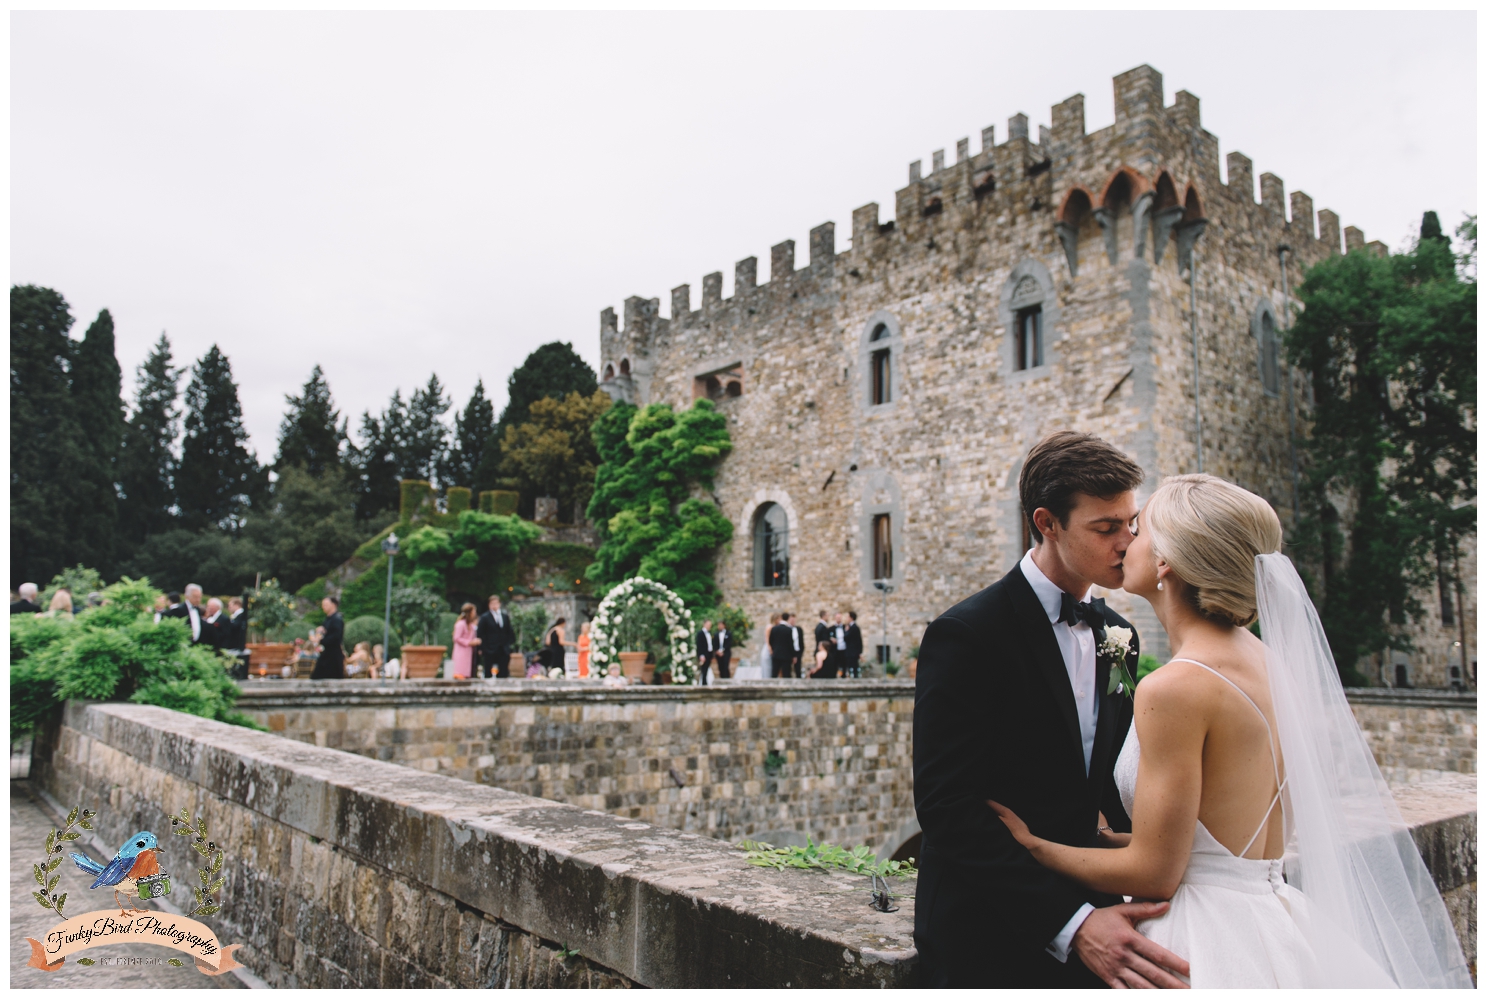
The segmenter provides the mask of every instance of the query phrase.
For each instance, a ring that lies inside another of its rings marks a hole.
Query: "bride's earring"
[[[1159,579],[1157,586],[1157,590],[1161,592],[1164,588],[1164,583]]]

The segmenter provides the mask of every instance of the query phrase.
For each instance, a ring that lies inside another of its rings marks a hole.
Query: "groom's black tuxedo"
[[[961,987],[1102,987],[1102,983],[1072,955],[1062,964],[1045,950],[1086,901],[1100,908],[1122,900],[1086,889],[1038,865],[985,803],[992,798],[1016,812],[1037,836],[1071,845],[1094,846],[1100,810],[1117,830],[1130,829],[1112,780],[1113,765],[1132,718],[1131,700],[1123,693],[1105,694],[1110,668],[1097,656],[1094,694],[1101,699],[1087,778],[1073,688],[1049,618],[1019,567],[1001,580],[950,609],[927,627],[920,648],[914,714],[914,782],[917,817],[923,834],[916,899],[915,933],[923,985]],[[1127,621],[1106,609],[1106,624],[1130,627]]]

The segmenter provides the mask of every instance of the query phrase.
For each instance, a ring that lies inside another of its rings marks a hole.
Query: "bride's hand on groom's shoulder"
[[[1032,851],[1043,842],[1040,838],[1032,834],[1024,821],[1008,808],[994,801],[988,800],[987,803],[1007,827],[1019,844]]]

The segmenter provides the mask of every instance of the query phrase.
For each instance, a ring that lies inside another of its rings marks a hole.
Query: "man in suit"
[[[311,679],[345,679],[345,661],[343,645],[344,633],[344,622],[339,610],[339,598],[327,595],[321,602],[322,609],[327,616],[322,626],[324,631],[321,641],[321,651],[311,675]]]
[[[38,586],[33,583],[28,582],[21,584],[18,590],[19,599],[10,605],[10,614],[29,613],[40,613],[41,608],[36,599],[38,592]]]
[[[798,625],[795,613],[789,613],[787,622],[791,630],[792,639],[793,657],[791,666],[793,677],[802,678],[802,661],[805,655],[805,645],[803,631]]]
[[[863,651],[863,642],[861,632],[857,624],[857,616],[855,611],[848,610],[849,621],[844,629],[843,639],[845,658],[841,674],[845,676],[860,678],[861,674],[860,662]]]
[[[720,621],[714,638],[715,658],[718,677],[726,679],[730,678],[730,665],[732,654],[732,639],[725,623]]]
[[[1166,911],[1167,903],[1121,904],[1120,897],[1091,891],[1037,864],[985,803],[992,799],[1016,811],[1040,837],[1075,846],[1098,846],[1101,825],[1130,829],[1113,781],[1113,766],[1132,719],[1131,691],[1107,688],[1112,663],[1098,649],[1106,627],[1130,625],[1090,594],[1093,585],[1118,590],[1123,580],[1122,561],[1132,536],[1142,469],[1116,448],[1089,435],[1061,431],[1036,444],[1025,459],[1018,490],[1036,544],[1004,578],[953,607],[929,625],[921,642],[914,714],[914,790],[922,840],[915,920],[922,984],[939,987],[1097,987],[1101,985],[1182,987],[1172,973],[1188,974],[1188,964],[1140,935],[1133,924]],[[1127,668],[1133,669],[1140,649],[1133,637]]]
[[[480,641],[480,651],[483,673],[486,678],[494,677],[509,678],[510,648],[516,642],[510,615],[503,610],[501,598],[497,595],[491,595],[488,601],[488,610],[481,615],[477,623],[476,636]]]
[[[243,597],[232,597],[228,602],[226,623],[223,628],[224,634],[224,651],[240,661],[233,671],[234,678],[247,679],[250,660],[250,654],[247,649],[247,622]]]
[[[200,643],[202,635],[202,619],[200,606],[202,593],[201,587],[197,584],[191,583],[185,588],[185,599],[183,603],[178,594],[172,593],[170,597],[172,601],[170,608],[161,616],[178,618],[186,621],[190,631],[192,644]]]
[[[793,632],[786,620],[789,616],[781,613],[779,622],[772,626],[768,635],[768,643],[771,653],[771,674],[773,678],[785,678],[791,676],[791,663],[795,656]]]
[[[700,680],[700,685],[708,685],[708,673],[714,658],[714,652],[711,620],[704,620],[702,627],[695,635],[697,663]]]
[[[223,609],[221,601],[214,597],[208,600],[202,622],[202,638],[201,643],[215,649],[224,649],[227,636],[225,632],[226,619],[222,613]]]
[[[819,612],[818,621],[814,628],[814,642],[812,646],[813,663],[815,650],[824,642],[827,647],[828,651],[826,660],[818,672],[814,667],[808,672],[808,676],[815,677],[823,675],[832,664],[835,652],[828,612],[824,609]]]

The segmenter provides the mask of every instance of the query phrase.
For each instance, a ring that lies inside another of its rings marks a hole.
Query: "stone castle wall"
[[[1168,475],[1198,470],[1191,273],[1195,273],[1203,468],[1267,497],[1289,525],[1293,503],[1289,405],[1305,403],[1301,377],[1266,365],[1265,346],[1285,327],[1304,268],[1344,248],[1339,218],[1296,191],[1287,204],[1282,180],[1263,173],[1257,202],[1251,161],[1229,153],[1223,182],[1217,138],[1202,128],[1197,97],[1182,91],[1167,106],[1160,74],[1144,65],[1115,78],[1115,123],[1087,134],[1081,94],[1057,105],[1035,141],[1023,114],[1011,119],[1005,142],[987,127],[977,153],[962,139],[952,163],[937,153],[927,174],[915,163],[886,223],[873,203],[853,211],[850,249],[838,253],[834,222],[812,229],[806,265],[798,268],[793,240],[773,247],[766,283],[753,256],[737,263],[733,296],[723,299],[721,272],[704,276],[699,308],[688,284],[672,289],[668,319],[658,298],[629,298],[620,320],[606,308],[600,326],[604,386],[617,398],[682,406],[708,393],[727,416],[735,445],[711,493],[737,531],[717,570],[725,600],[749,611],[759,636],[770,612],[795,611],[809,629],[818,609],[857,609],[870,659],[886,635],[895,661],[908,658],[929,620],[1007,572],[1025,548],[1015,481],[1028,448],[1050,430],[1072,428],[1099,434],[1133,455],[1147,472],[1146,492]],[[790,584],[783,588],[757,586],[752,532],[756,515],[769,502],[782,507],[789,525]],[[1019,308],[1041,308],[1046,363],[1018,371],[1014,333]],[[873,517],[890,515],[893,557],[886,622],[872,567]],[[1146,605],[1117,591],[1111,602],[1141,628],[1150,652],[1164,654],[1162,636]],[[872,355],[889,351],[890,399],[873,402]],[[1348,251],[1380,252],[1349,227]]]

